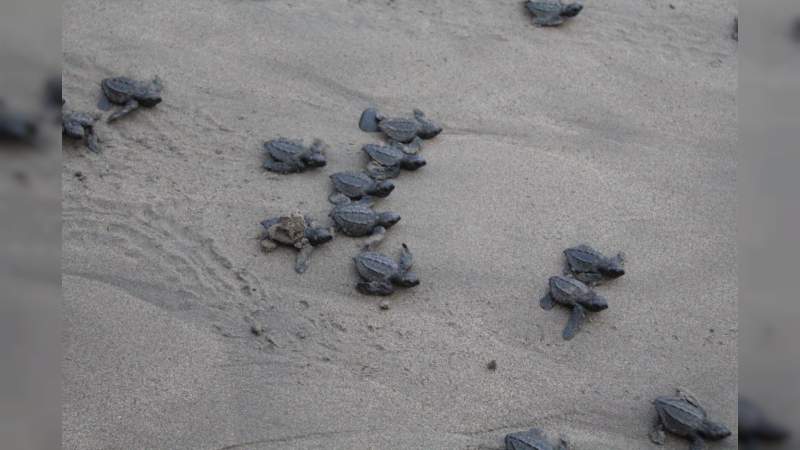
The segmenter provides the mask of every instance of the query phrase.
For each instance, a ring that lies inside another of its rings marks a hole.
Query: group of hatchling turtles
[[[401,170],[415,170],[427,165],[425,160],[420,154],[423,140],[433,139],[442,132],[442,126],[431,120],[419,109],[414,110],[411,117],[386,117],[373,107],[363,110],[358,126],[365,132],[383,132],[387,142],[366,144],[362,148],[370,160],[363,171],[345,171],[330,175],[333,191],[327,199],[334,205],[330,213],[331,227],[321,227],[312,218],[297,212],[263,221],[262,246],[268,253],[280,245],[297,248],[298,252],[295,263],[295,272],[302,273],[306,272],[313,248],[333,239],[334,231],[349,237],[367,237],[362,250],[354,259],[355,268],[361,279],[356,285],[357,290],[366,295],[388,296],[398,287],[412,287],[419,284],[419,277],[411,270],[413,255],[405,243],[397,259],[375,251],[375,247],[384,237],[387,230],[400,221],[400,214],[372,209],[378,199],[386,197],[394,191],[395,185],[390,179],[399,176]],[[264,143],[265,160],[263,166],[267,171],[283,174],[296,173],[325,166],[328,146],[318,138],[309,147],[298,140],[278,138]]]

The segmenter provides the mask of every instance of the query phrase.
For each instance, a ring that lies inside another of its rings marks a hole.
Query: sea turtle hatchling
[[[705,440],[718,441],[731,435],[731,431],[725,425],[708,420],[706,413],[694,396],[679,388],[676,396],[659,396],[653,402],[658,415],[654,426],[650,433],[651,442],[661,445],[666,441],[665,431],[688,439],[691,443],[690,450],[702,450],[706,448]]]
[[[151,81],[140,81],[125,77],[114,77],[105,79],[101,81],[101,86],[104,97],[98,106],[103,110],[108,110],[110,106],[107,102],[123,106],[110,115],[106,121],[113,122],[135,110],[140,106],[149,107],[153,107],[162,101],[161,93],[163,88],[160,80],[157,76]]]
[[[318,225],[311,219],[298,212],[294,212],[289,215],[271,218],[261,222],[264,232],[261,238],[261,245],[266,252],[272,251],[280,245],[293,247],[299,250],[294,268],[297,273],[303,273],[307,270],[312,252],[315,247],[330,241],[333,237],[331,231]]]
[[[556,446],[552,445],[547,439],[543,431],[532,427],[529,431],[512,433],[505,436],[505,450],[569,450],[569,444],[562,438]]]
[[[598,312],[608,308],[607,300],[603,297],[598,295],[584,283],[576,279],[560,276],[549,277],[549,288],[547,294],[540,299],[540,306],[546,310],[551,310],[557,303],[572,309],[571,314],[567,324],[562,333],[563,340],[571,340],[579,330],[586,318],[586,311]]]
[[[766,443],[777,443],[782,442],[788,439],[790,435],[789,431],[783,427],[772,422],[756,404],[749,400],[740,396],[738,402],[738,441],[741,448],[745,450],[755,450],[759,444]]]
[[[576,2],[567,4],[562,3],[560,0],[528,0],[525,4],[529,12],[534,15],[533,23],[538,26],[545,27],[557,26],[563,24],[566,19],[577,16],[583,8],[582,4]]]
[[[62,134],[69,138],[77,140],[84,140],[88,149],[95,153],[99,153],[98,138],[94,131],[94,124],[99,118],[95,115],[83,112],[67,111],[62,111]]]
[[[399,117],[387,118],[374,107],[369,107],[363,111],[359,121],[359,128],[363,131],[371,132],[382,131],[391,141],[403,143],[409,143],[418,137],[422,139],[432,139],[442,132],[443,129],[441,125],[427,117],[424,112],[417,108],[413,109],[413,117]]]
[[[416,170],[426,165],[426,160],[421,156],[405,152],[395,145],[367,144],[361,148],[371,159],[367,166],[366,171],[369,176],[377,180],[384,180],[388,178],[393,178],[399,175],[401,169],[412,171]]]
[[[417,274],[411,271],[413,259],[412,255],[406,244],[402,244],[402,248],[399,260],[395,261],[394,259],[383,254],[364,248],[354,259],[356,269],[362,280],[356,284],[357,290],[366,295],[373,295],[386,296],[392,294],[397,286],[406,288],[416,286],[420,283]]]
[[[266,159],[262,166],[269,171],[284,174],[302,172],[311,168],[323,167],[327,164],[325,153],[327,146],[324,142],[319,139],[315,139],[310,147],[305,146],[302,141],[279,138],[265,142],[264,147]]]
[[[386,230],[398,222],[401,218],[399,214],[392,212],[376,212],[371,208],[372,204],[369,199],[364,199],[354,202],[346,202],[336,205],[331,211],[330,216],[334,224],[335,229],[350,237],[358,237],[371,236],[370,246],[382,240]]]
[[[382,197],[387,197],[394,190],[395,186],[391,181],[379,181],[372,178],[364,172],[345,171],[332,174],[330,177],[335,191],[329,197],[330,202],[336,204],[345,203],[352,199],[357,200],[367,196]]]
[[[564,270],[564,274],[570,274],[577,279],[589,285],[594,285],[599,284],[603,281],[620,277],[625,274],[624,267],[624,256],[621,252],[616,256],[612,258],[607,257],[584,243],[575,247],[568,248],[564,252],[566,259],[566,264]]]

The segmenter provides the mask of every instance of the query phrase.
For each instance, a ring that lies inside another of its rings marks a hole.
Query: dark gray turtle
[[[336,173],[330,176],[334,187],[335,192],[329,196],[329,200],[335,204],[346,203],[350,199],[360,199],[366,196],[387,197],[393,190],[396,186],[390,181],[377,181],[365,173],[361,172],[346,171]]]
[[[384,212],[378,213],[371,208],[371,202],[367,200],[340,204],[334,207],[330,214],[336,229],[346,235],[352,237],[373,236],[375,242],[379,241],[383,236],[385,230],[391,227],[401,219],[399,215],[393,212]]]
[[[12,110],[6,107],[3,101],[0,99],[0,140],[13,143],[32,145],[36,143],[39,137],[39,129],[36,119],[24,113]]]
[[[69,138],[79,140],[84,140],[88,149],[95,153],[99,152],[98,140],[94,130],[94,123],[98,120],[98,116],[83,112],[67,111],[62,111],[62,134]]]
[[[658,415],[654,426],[650,434],[650,440],[662,446],[666,439],[665,430],[690,440],[690,450],[702,450],[706,448],[705,440],[718,441],[731,435],[731,431],[722,424],[708,420],[706,413],[694,396],[678,388],[676,396],[663,396],[656,398],[653,402]]]
[[[361,148],[372,160],[368,165],[366,171],[368,175],[375,179],[382,180],[398,176],[401,169],[413,171],[418,169],[426,165],[426,160],[422,157],[418,155],[405,152],[399,147],[395,145],[367,144]]]
[[[547,311],[559,304],[572,309],[568,322],[562,333],[563,339],[568,340],[572,339],[579,330],[585,320],[587,311],[598,312],[608,308],[607,300],[597,294],[585,284],[578,280],[561,276],[549,277],[549,289],[547,293],[540,301],[540,306]]]
[[[417,286],[420,282],[416,273],[410,271],[413,259],[412,255],[406,244],[402,244],[401,254],[398,261],[385,255],[366,249],[354,258],[356,269],[363,280],[356,285],[357,290],[366,295],[375,295],[386,296],[394,292],[395,286],[404,287],[410,287]]]
[[[161,93],[162,89],[162,85],[160,80],[157,76],[151,81],[139,81],[124,77],[115,77],[102,80],[101,86],[105,99],[111,103],[123,106],[108,117],[107,121],[112,122],[126,115],[135,110],[140,106],[149,107],[153,107],[162,101]],[[104,110],[109,109],[110,105],[101,100],[99,107]]]
[[[566,258],[565,274],[569,273],[577,279],[589,285],[595,285],[609,279],[614,279],[624,275],[624,256],[621,252],[613,258],[609,258],[585,244],[582,244],[575,247],[569,248],[564,251]]]
[[[546,27],[553,26],[557,26],[563,24],[566,19],[577,16],[583,8],[582,4],[575,2],[576,3],[565,4],[558,0],[528,0],[526,3],[527,10],[535,16],[533,23],[538,26]]]
[[[280,138],[268,141],[263,146],[268,157],[262,165],[266,170],[282,174],[302,172],[310,168],[322,167],[326,165],[325,152],[328,146],[318,139],[315,139],[311,147],[306,147],[301,141]]]
[[[505,450],[569,450],[569,444],[562,438],[556,446],[550,444],[542,430],[536,428],[532,428],[525,432],[519,432],[506,435],[505,440]]]
[[[751,401],[740,396],[738,402],[738,440],[740,447],[744,450],[755,450],[759,444],[770,443],[779,443],[787,440],[790,435],[789,431],[783,427],[772,422],[758,406]]]
[[[363,111],[359,121],[359,128],[364,131],[370,132],[381,131],[392,141],[402,143],[408,143],[412,141],[417,137],[424,139],[432,139],[441,133],[442,129],[441,125],[427,118],[424,112],[416,108],[413,111],[413,117],[403,117],[387,118],[374,107],[369,107]]]
[[[332,240],[333,236],[329,229],[321,227],[309,218],[298,212],[294,212],[289,215],[272,218],[261,222],[265,231],[261,239],[262,246],[266,252],[270,252],[280,245],[293,247],[299,250],[294,268],[297,273],[304,273],[308,267],[310,261],[310,257],[314,247],[321,245]]]

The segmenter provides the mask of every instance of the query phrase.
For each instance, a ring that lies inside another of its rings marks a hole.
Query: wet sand
[[[165,102],[98,129],[105,152],[91,155],[80,144],[64,143],[63,196],[63,285],[66,316],[63,419],[65,448],[414,448],[437,449],[501,448],[504,434],[534,426],[568,437],[577,449],[656,449],[646,438],[654,413],[650,400],[683,385],[701,399],[712,416],[735,429],[737,387],[736,146],[736,44],[729,36],[735,1],[701,3],[621,0],[588,3],[582,14],[560,29],[535,29],[520,2],[458,1],[141,1],[68,0],[64,5],[64,96],[72,109],[95,110],[101,78],[123,74],[140,78],[161,76]],[[388,312],[378,309],[378,300],[357,294],[352,259],[360,240],[340,236],[317,251],[306,275],[295,274],[293,251],[259,252],[259,221],[298,208],[325,219],[331,172],[364,167],[361,145],[379,139],[357,128],[360,111],[371,104],[391,114],[408,114],[416,106],[444,124],[446,131],[423,147],[428,166],[396,179],[397,189],[376,208],[401,213],[402,221],[389,231],[380,249],[394,256],[403,242],[410,246],[422,285],[394,294]],[[627,255],[626,276],[597,289],[611,302],[570,343],[560,339],[568,311],[537,306],[549,276],[561,272],[563,248],[582,242]],[[287,177],[264,172],[260,144],[278,136],[325,140],[331,147],[326,168]],[[671,437],[664,449],[686,449],[687,442]],[[252,323],[264,325],[266,334],[256,337],[249,332]],[[710,447],[733,450],[734,439]]]

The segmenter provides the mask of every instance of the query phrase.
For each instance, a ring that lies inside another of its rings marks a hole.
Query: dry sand
[[[65,448],[331,448],[501,448],[504,434],[534,426],[569,437],[577,449],[646,449],[653,411],[650,399],[684,385],[704,401],[711,415],[735,428],[737,312],[735,217],[737,44],[728,37],[736,6],[733,0],[659,2],[635,0],[588,1],[582,15],[560,29],[536,29],[518,0],[321,1],[155,0],[136,1],[68,0],[64,6],[64,91],[69,107],[93,110],[102,77],[123,74],[143,78],[158,74],[165,82],[164,103],[99,130],[105,152],[89,155],[82,146],[64,143],[63,284],[66,315],[63,424]],[[378,309],[378,301],[355,293],[352,260],[359,242],[342,236],[317,252],[305,276],[293,273],[293,252],[259,253],[259,220],[301,207],[323,219],[328,212],[329,173],[364,166],[360,146],[377,138],[356,128],[359,112],[371,103],[398,115],[419,107],[446,126],[445,133],[425,146],[426,168],[397,178],[397,190],[378,206],[403,215],[381,248],[392,255],[403,241],[412,248],[422,285],[393,295],[389,312]],[[567,310],[542,311],[537,304],[549,277],[561,270],[563,248],[581,242],[628,254],[627,276],[598,289],[612,303],[571,342],[561,341]],[[269,175],[260,168],[262,141],[278,136],[325,139],[332,147],[326,169],[290,176]],[[267,327],[264,337],[248,333],[253,320]],[[663,449],[686,449],[686,441],[671,438]],[[734,438],[711,448],[735,449]],[[494,373],[484,367],[493,358],[499,365]]]

